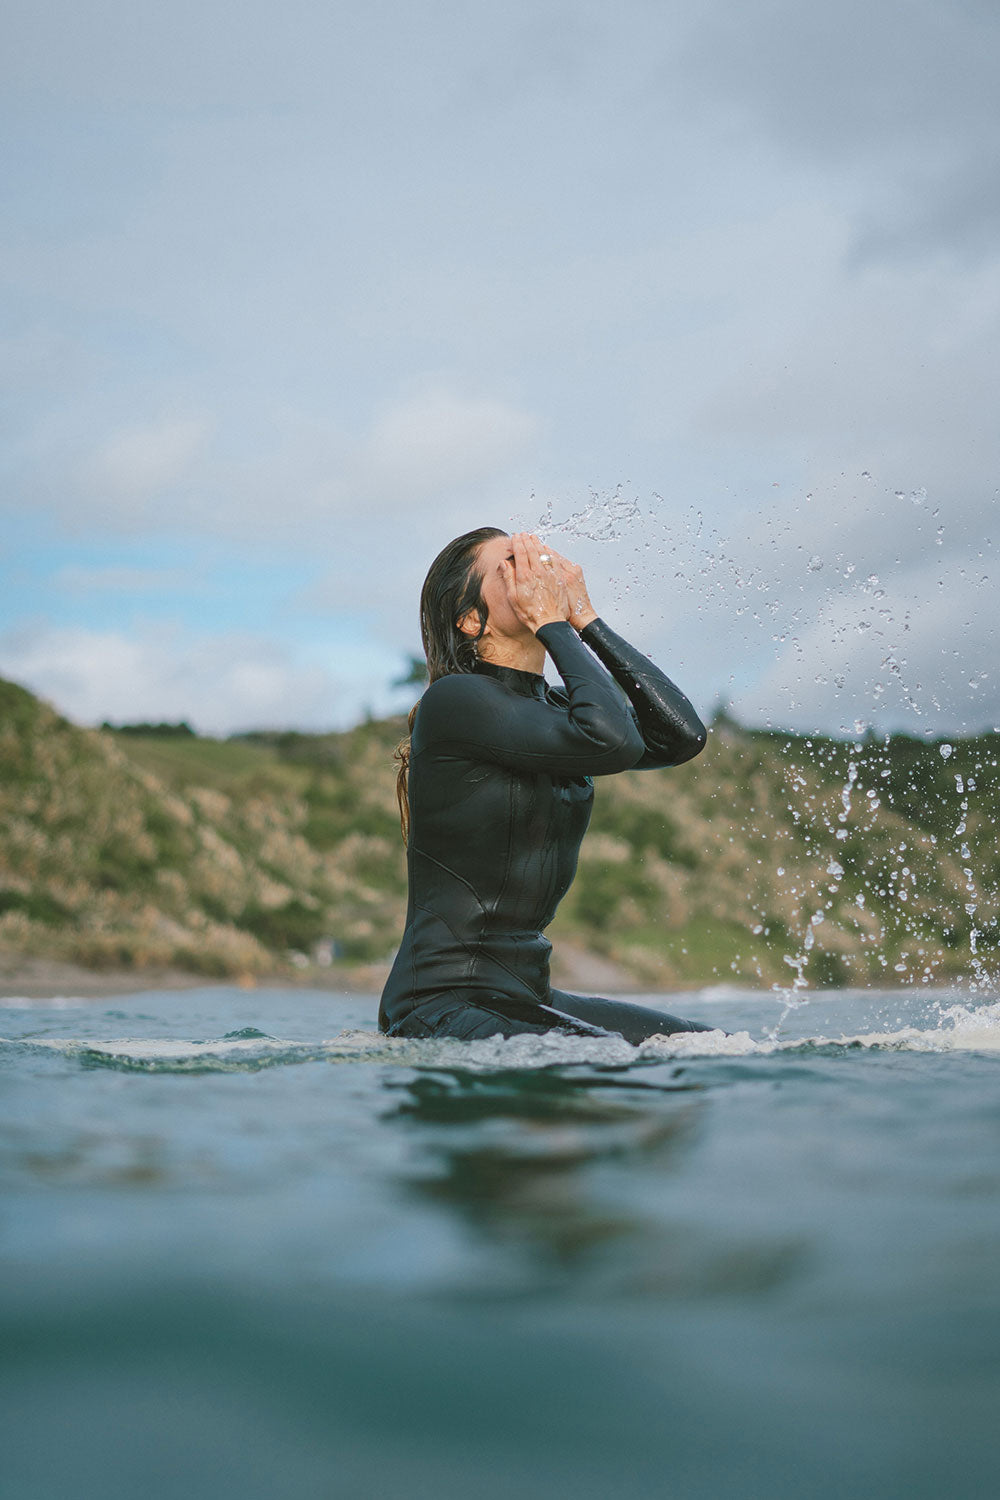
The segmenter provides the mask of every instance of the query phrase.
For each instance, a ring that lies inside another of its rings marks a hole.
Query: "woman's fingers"
[[[510,594],[512,605],[520,618],[534,629],[542,623],[555,619],[569,618],[569,603],[565,580],[560,571],[550,562],[542,563],[543,548],[538,536],[530,533],[515,533],[512,537],[512,551],[514,559],[514,584]]]
[[[550,557],[554,565],[560,568],[566,573],[577,571],[577,565],[573,564],[566,558],[549,545],[545,550]]]
[[[526,533],[515,533],[512,537],[512,549],[514,557],[514,569],[519,581],[527,581],[530,575],[531,569],[530,558],[527,543]]]
[[[581,566],[571,562],[553,549],[549,548],[553,566],[557,569],[567,588],[569,604],[568,618],[575,628],[582,629],[597,616],[591,602]]]
[[[526,558],[533,572],[537,572],[541,566],[540,562],[541,548],[538,538],[530,533],[524,533],[523,538]]]
[[[512,539],[516,570],[524,582],[542,579],[550,565],[541,561],[543,550],[539,538],[532,533],[515,533]]]
[[[552,561],[551,565],[558,569],[566,581],[571,590],[585,590],[582,566],[573,563],[562,555],[550,548],[549,551]]]

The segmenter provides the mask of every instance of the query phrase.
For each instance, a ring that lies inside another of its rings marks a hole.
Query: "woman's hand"
[[[502,565],[503,575],[512,609],[519,620],[534,632],[546,624],[570,619],[570,598],[563,570],[556,562],[555,554],[545,552],[538,537],[528,533],[515,533],[511,538],[513,561],[505,560]],[[542,562],[543,553],[549,560]]]
[[[569,603],[568,620],[577,631],[581,631],[598,616],[591,603],[581,566],[571,562],[547,546],[545,551],[551,558],[556,569],[561,572],[567,588]]]

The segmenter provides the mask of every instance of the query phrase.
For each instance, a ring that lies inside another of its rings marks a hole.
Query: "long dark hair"
[[[475,669],[478,643],[485,631],[488,613],[482,594],[483,572],[476,565],[478,551],[482,543],[507,534],[501,528],[481,527],[452,540],[435,558],[427,574],[420,596],[420,627],[430,683],[445,675],[471,672]],[[408,843],[409,827],[408,773],[410,742],[418,704],[409,713],[407,735],[396,748],[395,757],[400,763],[397,775],[397,796],[403,840]],[[473,610],[479,615],[479,632],[475,635],[465,634],[457,623]]]

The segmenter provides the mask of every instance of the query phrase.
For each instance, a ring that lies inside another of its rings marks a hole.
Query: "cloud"
[[[240,433],[216,417],[166,417],[112,430],[82,455],[35,455],[34,502],[55,514],[71,532],[93,529],[108,534],[197,533],[253,546],[262,544],[301,550],[353,520],[383,525],[417,509],[449,510],[472,494],[488,495],[518,472],[539,436],[538,418],[510,402],[440,382],[417,382],[411,391],[385,400],[351,432],[332,413],[328,422],[295,409],[266,406],[252,432]],[[7,493],[6,506],[17,509],[24,498],[15,485]],[[48,483],[40,484],[38,469],[50,464]]]
[[[760,350],[752,366],[725,380],[702,402],[696,425],[703,434],[724,435],[729,442],[770,448],[779,464],[784,453],[814,486],[835,474],[877,473],[887,485],[908,491],[923,488],[950,503],[952,497],[978,508],[1000,483],[1000,460],[994,394],[1000,382],[1000,298],[995,275],[983,269],[956,279],[940,267],[875,268],[832,281],[794,323],[776,325],[768,348]],[[868,495],[863,489],[853,508],[863,513]]]
[[[84,485],[99,506],[130,513],[146,510],[152,502],[161,499],[191,475],[195,462],[205,449],[210,426],[203,417],[169,418],[115,431],[103,441],[85,465],[83,476]]]
[[[1000,14],[994,5],[973,0],[942,7],[933,0],[873,6],[865,0],[846,0],[835,8],[801,4],[796,0],[711,0],[702,9],[704,22],[684,36],[679,82],[692,108],[727,117],[753,137],[762,131],[789,161],[823,172],[829,193],[844,204],[854,223],[857,250],[867,256],[910,258],[944,248],[995,260],[998,242],[985,231],[998,220],[998,195],[995,162],[1000,149],[1000,120],[995,101],[1000,48]]]
[[[451,496],[457,489],[478,485],[507,470],[537,434],[538,422],[531,416],[496,399],[459,394],[438,386],[392,403],[377,416],[371,431],[361,445],[355,461],[358,488],[364,497],[387,500],[396,495],[403,504]]]
[[[0,672],[47,698],[72,719],[80,723],[188,720],[203,732],[222,733],[253,727],[288,726],[324,729],[353,723],[370,705],[383,710],[393,702],[385,684],[398,672],[398,656],[373,657],[370,652],[367,673],[355,658],[341,674],[306,652],[248,633],[207,636],[171,628],[144,628],[131,633],[42,624],[19,627],[0,636]]]
[[[859,696],[875,689],[880,664],[849,623],[859,581],[877,573],[896,621],[926,587],[923,611],[951,641],[937,577],[952,600],[995,521],[998,460],[994,393],[1000,383],[1000,296],[997,292],[1000,12],[986,0],[804,6],[796,0],[626,0],[613,12],[591,0],[515,0],[475,16],[390,3],[358,10],[293,0],[280,16],[260,0],[185,0],[144,13],[116,0],[85,14],[65,0],[14,5],[0,91],[20,145],[5,187],[9,234],[2,261],[14,332],[0,349],[13,409],[0,505],[23,546],[19,589],[31,608],[116,626],[146,584],[139,563],[212,556],[226,623],[244,614],[252,659],[272,631],[276,663],[305,688],[287,701],[307,715],[313,658],[280,642],[352,617],[359,626],[338,667],[356,659],[342,701],[382,675],[389,648],[416,645],[416,598],[427,563],[449,537],[480,523],[535,522],[550,495],[563,516],[625,478],[651,503],[610,543],[579,540],[604,608],[699,692],[729,691],[754,714],[787,712],[792,696],[839,723],[845,699],[830,675],[837,653],[858,663]],[[209,620],[203,591],[169,578],[147,579],[190,627],[159,639],[136,627],[145,667],[172,704],[184,697],[167,668],[176,659],[193,694]],[[946,703],[936,635],[911,627],[906,671]],[[213,637],[234,723],[255,689],[235,671],[243,646]],[[67,640],[79,702],[96,705],[111,678],[88,678],[83,658],[104,652],[100,629],[89,646]],[[37,669],[57,681],[55,637],[35,625]],[[263,609],[254,565],[296,580],[271,589]],[[56,545],[69,572],[36,561]],[[820,664],[801,682],[806,641]],[[292,712],[272,683],[274,713]],[[125,639],[107,630],[109,661]],[[993,639],[979,610],[982,652]]]

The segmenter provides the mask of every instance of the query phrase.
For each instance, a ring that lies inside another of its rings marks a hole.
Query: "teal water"
[[[324,1497],[602,1497],[980,1497],[998,1492],[1000,1464],[1000,1006],[958,995],[860,992],[819,995],[784,1019],[776,996],[721,993],[663,1003],[743,1035],[705,1034],[644,1045],[536,1037],[473,1044],[390,1042],[374,1033],[374,1001],[307,992],[209,989],[98,1002],[2,1003],[0,1020],[0,1470],[9,1500]]]

